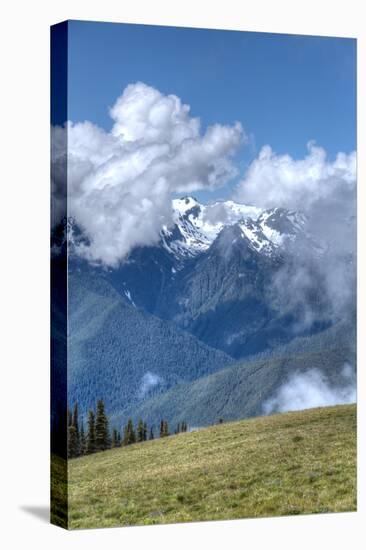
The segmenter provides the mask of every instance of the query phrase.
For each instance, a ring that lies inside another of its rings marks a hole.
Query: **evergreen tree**
[[[144,422],[143,427],[143,441],[146,441],[147,439],[147,434],[148,430],[147,428],[147,424],[148,423]]]
[[[169,435],[168,422],[165,420],[161,420],[160,429],[160,437],[165,437]]]
[[[137,438],[137,442],[143,442],[144,440],[144,425],[142,419],[140,419],[137,426],[137,430],[136,434]]]
[[[78,446],[78,440],[76,430],[76,428],[72,425],[68,427],[68,458],[73,458],[77,456],[79,451]]]
[[[111,449],[112,440],[111,435],[111,434],[108,427],[109,426],[109,422],[108,417],[107,415],[107,434],[106,445],[106,449]]]
[[[97,408],[95,426],[95,445],[97,451],[103,451],[107,449],[110,445],[108,427],[108,420],[105,411],[104,401],[101,398],[97,403]]]
[[[95,423],[95,417],[94,413],[91,409],[88,414],[88,425],[87,444],[87,448],[86,450],[87,454],[94,453],[96,449],[96,444]]]
[[[68,427],[72,425],[72,413],[69,408],[67,411],[68,422],[67,423]]]
[[[82,455],[86,454],[87,447],[87,443],[85,434],[84,429],[84,424],[82,420],[80,430],[80,438],[79,436],[80,442],[80,454]]]
[[[76,453],[77,457],[80,453],[80,435],[79,431],[78,412],[78,407],[77,403],[75,403],[73,412],[72,417],[72,425],[75,429],[76,439],[76,447],[77,445]]]
[[[121,435],[119,431],[117,432],[118,436],[118,445],[116,446],[121,447]]]
[[[136,435],[134,430],[133,423],[131,419],[129,419],[127,424],[124,429],[124,432],[123,445],[127,445],[132,444],[136,442]]]
[[[112,436],[112,440],[111,444],[112,448],[115,448],[119,446],[118,443],[118,435],[119,435],[117,430],[115,429],[113,429]]]
[[[149,440],[153,440],[154,438],[153,426],[152,428],[151,426],[150,431]]]
[[[78,407],[77,403],[75,403],[72,418],[72,424],[75,428],[77,433],[79,433],[79,429],[78,414]]]
[[[131,444],[136,443],[136,436],[135,431],[134,429],[132,420],[130,419],[128,423],[129,429],[129,439]]]

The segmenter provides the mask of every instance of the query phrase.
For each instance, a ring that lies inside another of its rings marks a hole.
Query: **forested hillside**
[[[225,420],[231,420],[260,415],[266,412],[263,406],[266,401],[276,396],[277,391],[294,376],[315,371],[329,386],[329,391],[346,386],[348,382],[345,377],[354,377],[355,370],[354,333],[349,323],[344,323],[308,338],[299,338],[271,354],[264,354],[251,360],[240,363],[190,383],[181,383],[164,394],[149,399],[139,407],[126,411],[126,415],[112,417],[112,421],[118,425],[129,416],[136,418],[143,417],[151,424],[156,424],[160,418],[167,418],[173,425],[185,418],[191,426],[205,426],[218,422],[220,418]],[[344,371],[346,366],[349,370],[345,376]]]
[[[190,334],[183,331],[173,324],[136,309],[127,299],[123,299],[103,277],[84,266],[70,268],[69,280],[68,397],[69,403],[78,402],[81,413],[85,415],[89,409],[94,407],[97,399],[104,398],[108,413],[119,413],[128,407],[134,406],[150,395],[163,392],[179,382],[190,381],[221,369],[234,363],[233,359],[221,351],[210,348]]]

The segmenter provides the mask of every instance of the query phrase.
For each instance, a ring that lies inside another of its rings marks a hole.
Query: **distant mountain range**
[[[254,251],[269,255],[282,246],[289,240],[294,240],[299,233],[303,232],[306,220],[305,216],[297,212],[287,211],[281,208],[276,208],[268,210],[263,210],[256,207],[239,204],[232,201],[218,202],[208,205],[203,205],[190,196],[185,198],[173,200],[174,224],[173,230],[163,229],[162,234],[162,245],[179,260],[188,256],[192,257],[208,250],[219,234],[227,226],[237,226],[240,230],[240,237],[245,240],[248,246]]]
[[[108,411],[117,423],[140,414],[155,423],[161,415],[174,422],[184,418],[191,423],[204,425],[215,421],[220,414],[229,419],[260,414],[263,402],[293,368],[305,370],[315,365],[334,380],[346,360],[354,364],[354,319],[346,320],[342,330],[342,342],[330,345],[328,336],[332,323],[322,315],[323,299],[322,283],[315,269],[308,300],[313,314],[311,323],[299,329],[298,310],[278,307],[272,293],[273,280],[277,273],[303,255],[316,265],[327,260],[327,246],[313,236],[304,213],[277,208],[266,210],[229,201],[203,205],[190,196],[173,200],[173,225],[161,227],[160,241],[154,246],[135,248],[116,270],[93,266],[78,258],[73,249],[73,239],[83,233],[71,219],[66,227],[69,233],[69,288],[68,387],[69,403],[77,400],[83,415],[101,397],[105,399]],[[324,343],[314,357],[311,353],[313,338]],[[306,350],[290,346],[300,338],[306,338]],[[63,246],[60,229],[53,242],[56,247]],[[278,349],[282,349],[282,358],[273,359]]]
[[[237,204],[231,201],[202,205],[191,197],[173,200],[174,224],[171,228],[162,227],[160,244],[154,246],[135,249],[119,268],[108,273],[107,278],[121,295],[125,296],[130,303],[163,319],[171,320],[183,329],[191,333],[210,346],[220,349],[237,359],[268,349],[293,337],[291,326],[296,324],[296,312],[289,313],[275,310],[271,293],[273,275],[284,265],[290,261],[296,248],[310,250],[313,256],[319,258],[322,253],[322,246],[316,242],[308,231],[306,218],[302,213],[281,209],[261,210],[255,207]],[[320,300],[320,285],[314,284],[315,293],[312,299],[315,306]],[[325,327],[314,323],[313,332]]]

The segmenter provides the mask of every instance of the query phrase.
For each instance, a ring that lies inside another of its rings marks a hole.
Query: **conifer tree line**
[[[105,406],[104,402],[101,398],[97,403],[96,410],[89,410],[85,429],[83,420],[79,420],[78,406],[76,402],[73,409],[68,409],[67,415],[68,429],[68,458],[72,458],[110,449],[155,439],[154,426],[148,427],[147,423],[140,419],[135,427],[131,418],[120,432],[114,427],[110,432],[109,425],[109,420],[105,412]],[[159,437],[166,437],[171,435],[167,420],[161,419],[160,426]],[[187,423],[182,420],[176,427],[172,433],[177,434],[187,431]]]

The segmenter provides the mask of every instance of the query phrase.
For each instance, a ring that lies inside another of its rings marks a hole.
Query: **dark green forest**
[[[178,422],[177,410],[189,422],[190,426],[208,426],[217,422],[220,417],[227,421],[263,415],[263,402],[272,397],[291,375],[316,370],[326,378],[330,387],[336,388],[343,383],[342,374],[345,364],[349,364],[353,370],[356,363],[354,342],[355,334],[348,323],[342,323],[319,334],[307,337],[297,338],[287,345],[282,346],[271,353],[264,353],[192,382],[178,384],[163,394],[153,396],[137,406],[125,411],[123,415],[112,416],[114,421],[123,422],[126,417],[137,418],[141,416],[151,423],[156,423],[160,417],[168,418],[173,423]]]
[[[234,360],[222,351],[209,347],[190,334],[178,328],[173,322],[165,321],[135,308],[123,300],[108,282],[101,277],[94,277],[88,273],[82,274],[76,272],[70,274],[69,282],[68,394],[70,402],[78,402],[81,411],[85,413],[93,407],[98,395],[108,396],[106,404],[109,414],[119,414],[121,410],[137,405],[142,399],[164,392],[179,382],[192,381],[233,364]],[[146,373],[150,374],[155,383],[144,383]]]

